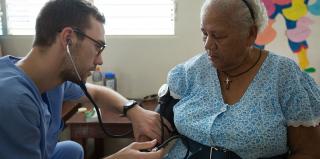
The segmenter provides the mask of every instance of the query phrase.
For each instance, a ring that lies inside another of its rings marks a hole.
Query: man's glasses
[[[73,31],[78,34],[87,38],[94,42],[98,52],[97,51],[97,56],[99,56],[105,48],[106,46],[106,44],[102,43],[104,42],[98,41],[87,35],[79,29],[77,28],[73,28]]]

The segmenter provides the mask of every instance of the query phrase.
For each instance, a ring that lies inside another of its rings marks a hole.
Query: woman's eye
[[[219,38],[219,35],[215,34],[212,34],[212,37],[216,38],[215,39]]]
[[[205,41],[206,40],[208,35],[205,33],[203,33],[203,40]]]
[[[216,39],[222,39],[226,37],[227,36],[216,34],[212,34],[212,37]]]

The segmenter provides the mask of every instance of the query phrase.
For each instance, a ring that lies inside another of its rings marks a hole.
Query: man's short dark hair
[[[39,46],[46,47],[51,45],[55,42],[56,36],[63,28],[68,27],[73,27],[81,29],[79,30],[84,30],[90,28],[90,17],[93,17],[101,23],[105,23],[105,18],[98,10],[93,4],[85,0],[52,0],[47,2],[40,12],[37,18],[36,23],[36,32],[34,41],[33,46]]]

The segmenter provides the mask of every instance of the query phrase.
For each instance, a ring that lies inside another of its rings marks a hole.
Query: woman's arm
[[[320,157],[320,150],[319,152],[320,144],[320,127],[319,125],[315,127],[307,127],[303,126],[295,127],[289,126],[288,129],[288,139],[289,145],[291,152],[289,159],[319,159]]]

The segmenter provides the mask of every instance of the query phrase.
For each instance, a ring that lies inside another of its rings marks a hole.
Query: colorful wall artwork
[[[257,47],[264,48],[275,39],[279,36],[285,36],[287,43],[292,53],[302,70],[309,73],[313,74],[319,70],[313,65],[318,65],[320,62],[320,58],[319,45],[315,46],[309,46],[310,40],[316,40],[308,38],[316,32],[319,32],[320,30],[312,30],[310,26],[314,25],[315,19],[320,20],[320,0],[261,0],[265,5],[267,9],[269,20],[268,24],[265,30],[259,34],[257,39],[255,43]],[[312,53],[315,58],[318,58],[318,63],[311,63],[310,60],[309,52],[311,47],[317,47],[317,53]],[[275,28],[274,25],[279,22],[279,17],[283,19],[282,24],[283,27],[279,28]],[[276,29],[285,29],[284,34],[279,34],[280,30]],[[317,37],[317,42],[320,42],[320,37]]]

